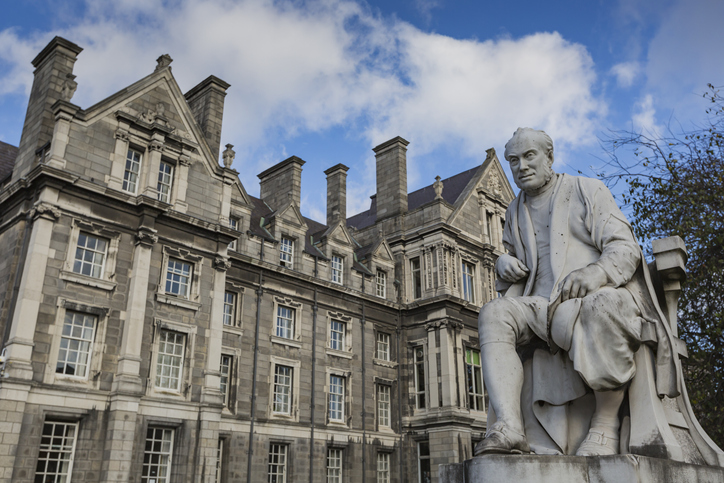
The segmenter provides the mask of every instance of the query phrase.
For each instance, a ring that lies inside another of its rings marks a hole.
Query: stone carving
[[[156,72],[165,68],[169,66],[173,61],[169,54],[163,54],[157,58],[157,65],[154,71],[155,72]]]
[[[435,181],[436,180],[433,184],[433,188],[435,192],[435,200],[439,200],[443,199],[442,196],[443,188],[443,184],[441,180],[441,177],[439,175],[435,177]]]
[[[235,151],[231,148],[233,148],[233,144],[226,144],[226,148],[223,152],[222,155],[224,166],[225,168],[230,169],[232,165],[235,158]]]
[[[76,76],[72,74],[68,73],[61,89],[61,99],[69,102],[73,96],[76,90],[78,85],[75,80]]]
[[[508,252],[496,261],[497,290],[505,294],[483,306],[479,318],[481,355],[490,401],[487,437],[476,446],[475,455],[497,453],[576,454],[582,456],[613,455],[620,451],[679,460],[722,460],[721,453],[697,424],[684,390],[677,343],[665,316],[646,263],[631,228],[606,187],[598,180],[553,173],[553,141],[543,132],[526,128],[517,130],[504,151],[516,184],[521,190],[506,212],[503,243]],[[688,422],[690,447],[676,441],[667,420],[671,408]],[[699,451],[695,456],[683,454],[695,445]],[[628,405],[621,406],[628,390]],[[661,400],[666,397],[666,412]]]
[[[55,206],[45,203],[39,203],[31,209],[28,213],[28,217],[31,221],[41,217],[53,221],[57,221],[60,217],[60,210]]]
[[[492,171],[488,180],[487,186],[489,191],[498,196],[502,193],[502,188],[501,181],[499,175],[497,171]]]
[[[146,228],[142,228],[136,235],[136,245],[140,244],[146,247],[150,247],[154,244],[158,242],[158,237],[155,233],[156,230],[152,231]]]
[[[227,271],[231,266],[231,262],[228,258],[220,257],[222,256],[217,256],[213,262],[213,266],[216,270],[221,271]]]

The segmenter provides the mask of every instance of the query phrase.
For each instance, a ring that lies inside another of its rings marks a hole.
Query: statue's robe
[[[527,436],[532,448],[551,452],[574,453],[587,432],[595,403],[590,389],[604,390],[616,389],[630,380],[636,373],[631,354],[627,354],[631,364],[614,364],[625,351],[635,351],[643,329],[656,334],[656,388],[660,396],[676,397],[679,393],[678,358],[674,356],[672,335],[659,306],[643,256],[627,220],[616,204],[608,188],[598,179],[558,175],[554,189],[550,224],[550,261],[555,284],[549,300],[547,334],[538,334],[549,346],[548,350],[537,349],[524,365],[525,378],[522,401]],[[600,350],[607,342],[588,332],[580,319],[581,298],[560,303],[561,283],[569,273],[594,263],[599,265],[609,277],[609,287],[630,292],[639,310],[631,324],[635,339],[628,349],[615,348],[610,352],[613,364],[601,364],[600,354],[591,361],[577,360],[568,350],[583,354],[588,350]],[[525,201],[526,194],[522,191],[507,208],[503,242],[510,255],[522,261],[530,271],[527,277],[514,284],[509,284],[499,280],[496,288],[507,297],[529,296],[532,292],[538,261],[534,229]]]

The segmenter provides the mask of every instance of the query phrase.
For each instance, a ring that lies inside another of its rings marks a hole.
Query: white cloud
[[[663,127],[657,123],[656,112],[654,104],[654,99],[652,95],[647,94],[635,104],[632,117],[633,127],[633,131],[639,133],[643,133],[649,137],[656,138],[660,137],[664,132]]]
[[[403,21],[382,18],[363,4],[350,0],[311,0],[307,2],[276,0],[177,0],[156,3],[145,0],[89,1],[84,15],[63,30],[43,33],[42,38],[22,38],[11,30],[0,31],[0,60],[9,64],[11,69],[0,73],[0,94],[28,90],[32,79],[29,61],[53,35],[61,35],[85,48],[74,68],[79,86],[73,101],[85,108],[153,71],[156,57],[167,52],[174,58],[172,69],[183,90],[190,88],[212,73],[232,84],[226,99],[222,141],[234,143],[239,165],[243,165],[242,182],[253,193],[261,168],[279,160],[285,139],[342,125],[354,137],[365,139],[371,146],[399,134],[411,141],[409,179],[411,186],[423,175],[432,179],[426,166],[415,165],[416,156],[451,147],[463,155],[484,159],[485,148],[502,145],[520,124],[544,129],[560,144],[574,146],[593,142],[598,121],[605,113],[605,106],[592,92],[596,79],[592,58],[583,46],[566,41],[559,33],[539,33],[518,39],[462,40],[422,31]],[[359,168],[351,185],[350,214],[367,207],[374,180],[374,160],[367,158],[363,174]]]
[[[633,61],[629,62],[623,62],[615,65],[611,68],[611,72],[616,78],[617,82],[620,87],[627,88],[632,86],[634,81],[639,75],[641,71],[640,63]]]

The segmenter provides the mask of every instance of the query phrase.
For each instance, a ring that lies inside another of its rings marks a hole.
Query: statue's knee
[[[507,340],[511,336],[515,337],[515,332],[510,320],[510,310],[507,301],[502,298],[498,298],[491,301],[484,305],[481,310],[479,315],[478,322],[479,335],[481,344],[488,342],[503,340]]]
[[[582,318],[586,318],[604,313],[610,310],[612,301],[609,293],[605,290],[600,290],[584,297],[581,302],[580,314]]]

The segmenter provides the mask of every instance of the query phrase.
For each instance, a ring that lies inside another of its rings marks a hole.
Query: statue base
[[[720,483],[724,481],[724,468],[718,467],[682,463],[669,460],[627,454],[622,455],[591,457],[531,455],[488,455],[476,457],[457,464],[443,465],[439,467],[439,483],[582,483],[635,483],[663,482],[672,483]]]

